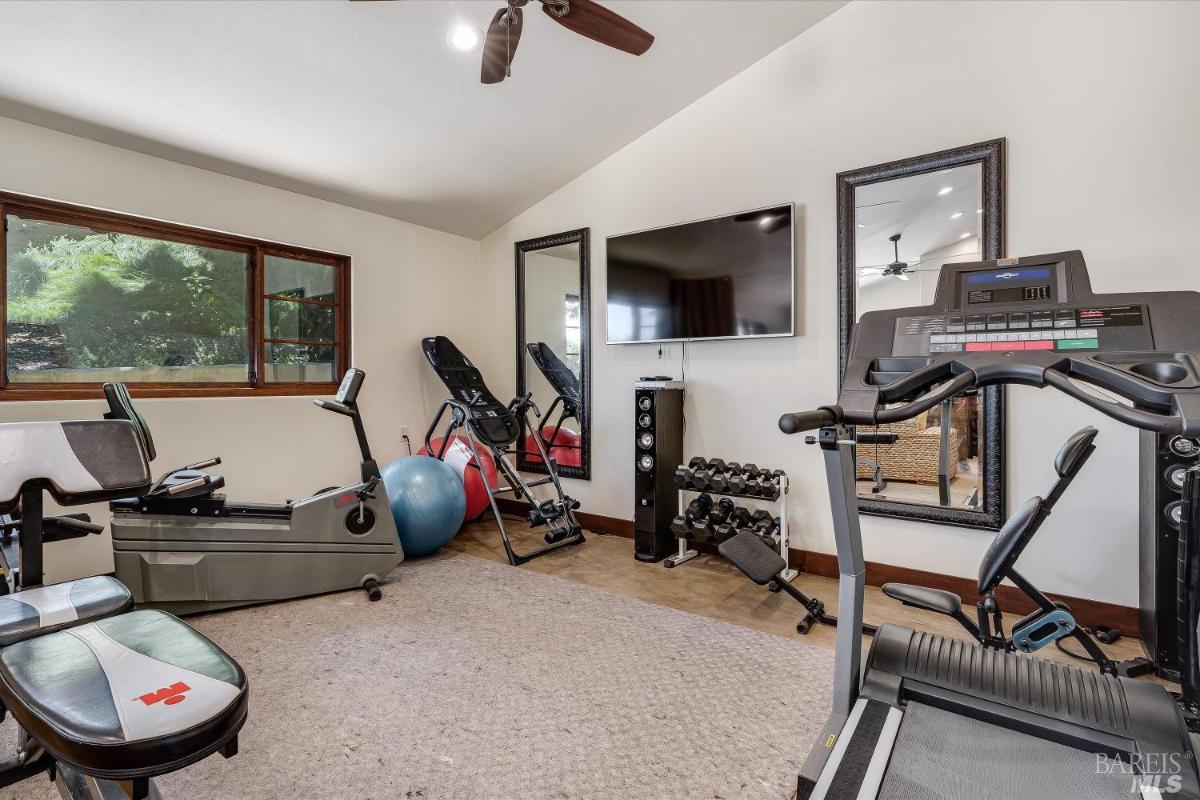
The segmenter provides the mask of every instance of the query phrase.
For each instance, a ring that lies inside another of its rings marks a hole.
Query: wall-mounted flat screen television
[[[794,335],[794,207],[790,203],[709,219],[621,235],[607,238],[607,340],[608,344]]]

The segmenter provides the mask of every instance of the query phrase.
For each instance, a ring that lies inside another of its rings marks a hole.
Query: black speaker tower
[[[1187,548],[1181,540],[1184,478],[1188,468],[1200,462],[1200,443],[1188,438],[1140,432],[1140,619],[1144,650],[1160,676],[1173,681],[1180,681],[1180,671],[1188,660],[1180,647],[1180,632],[1191,628],[1183,603],[1187,593],[1185,575],[1189,560]]]
[[[635,506],[634,517],[635,539],[635,556],[639,561],[655,562],[677,551],[676,539],[669,529],[678,505],[678,493],[673,484],[674,470],[682,463],[683,443],[683,383],[677,381],[653,379],[645,379],[635,383]]]

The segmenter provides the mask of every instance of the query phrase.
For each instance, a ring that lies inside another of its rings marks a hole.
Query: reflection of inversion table
[[[550,456],[539,435],[532,438],[538,454],[525,453],[516,446],[522,432],[522,426],[540,430],[541,415],[529,394],[515,399],[507,406],[501,404],[487,388],[479,371],[467,357],[445,336],[422,339],[422,351],[451,395],[439,408],[425,435],[425,448],[439,459],[443,458],[456,430],[463,429],[473,457],[469,467],[479,469],[479,444],[486,446],[493,456],[499,473],[507,481],[507,486],[491,486],[484,471],[480,471],[499,529],[509,563],[515,566],[547,553],[585,541],[582,530],[573,513],[579,506],[578,501],[564,494],[557,472],[557,464]],[[544,536],[547,546],[526,554],[518,554],[513,550],[496,497],[510,491],[516,499],[527,498],[531,505],[528,517],[531,526],[550,525],[550,530]],[[516,454],[539,456],[549,471],[548,477],[526,482],[507,457]],[[552,485],[557,498],[538,503],[530,489],[542,485]],[[450,421],[442,434],[442,441],[438,449],[431,446],[434,434],[447,410],[451,411]],[[528,417],[531,410],[534,415],[533,424]]]
[[[552,417],[557,406],[561,405],[560,414],[554,426],[552,435],[546,438],[540,428],[537,433],[545,447],[558,447],[579,449],[582,445],[557,443],[557,436],[563,425],[568,419],[574,419],[579,423],[579,408],[581,404],[581,389],[579,378],[571,368],[563,362],[545,342],[527,343],[527,351],[537,367],[557,394],[546,413],[547,420]]]

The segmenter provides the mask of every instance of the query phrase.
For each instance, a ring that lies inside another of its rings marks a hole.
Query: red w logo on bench
[[[168,687],[162,688],[154,692],[147,693],[140,696],[136,699],[141,701],[148,706],[154,705],[155,703],[162,702],[166,705],[173,705],[181,702],[186,699],[184,694],[192,689],[184,682],[177,682]]]

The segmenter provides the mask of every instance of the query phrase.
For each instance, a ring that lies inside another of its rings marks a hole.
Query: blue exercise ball
[[[387,490],[391,510],[406,557],[418,557],[431,554],[450,541],[462,525],[466,510],[466,499],[462,480],[450,465],[430,456],[416,455],[402,458],[386,466],[382,471],[383,482]]]

